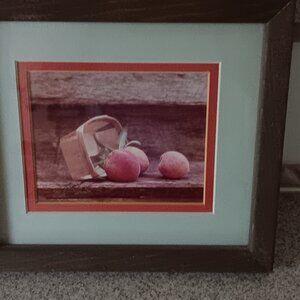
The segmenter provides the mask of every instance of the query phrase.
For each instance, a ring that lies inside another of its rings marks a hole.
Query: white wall
[[[283,160],[284,163],[300,163],[300,42],[295,42],[293,48],[292,60],[290,81],[289,96],[285,137],[284,153]]]

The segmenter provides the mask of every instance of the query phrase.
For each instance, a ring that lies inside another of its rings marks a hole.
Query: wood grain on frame
[[[119,0],[115,1],[105,0],[40,0],[23,1],[21,0],[0,0],[0,20],[13,21],[13,20],[34,21],[86,21],[109,22],[216,22],[266,22],[274,16],[289,0],[231,0],[227,1],[217,0],[204,1],[200,0],[166,0],[162,1],[156,0]]]
[[[176,246],[126,245],[27,245],[12,245],[0,247],[0,271],[15,271],[19,270],[34,271],[124,271],[134,272],[138,271],[159,272],[183,272],[210,271],[229,272],[233,271],[248,272],[264,272],[265,268],[254,259],[247,247],[229,246]]]
[[[263,63],[260,99],[261,103],[258,115],[257,147],[256,152],[256,170],[254,174],[255,181],[254,185],[253,202],[253,218],[254,226],[250,229],[252,238],[250,245],[256,258],[271,269],[273,262],[275,237],[277,220],[277,209],[280,184],[286,111],[288,94],[289,78],[292,46],[293,16],[295,6],[295,2],[292,2],[282,9],[265,27],[263,57]]]

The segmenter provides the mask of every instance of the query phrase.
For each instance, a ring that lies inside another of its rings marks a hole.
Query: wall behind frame
[[[291,69],[290,80],[287,115],[284,150],[283,161],[284,164],[300,164],[300,0],[299,0],[298,11],[296,18],[299,22],[295,24],[294,34],[295,33],[293,48]]]

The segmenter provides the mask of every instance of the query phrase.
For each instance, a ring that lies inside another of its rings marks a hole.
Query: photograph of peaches
[[[106,115],[103,115],[92,118],[83,124],[75,131],[62,138],[60,142],[60,146],[69,170],[70,174],[74,180],[105,179],[116,182],[134,182],[148,170],[150,163],[148,156],[142,149],[142,143],[136,140],[128,141],[128,127],[123,128],[117,119]],[[187,177],[190,170],[189,162],[185,155],[177,151],[170,149],[157,158],[158,162],[157,169],[163,179],[178,180]]]
[[[30,73],[30,83],[37,196],[39,202],[50,203],[62,202],[74,203],[99,202],[120,203],[130,203],[136,201],[140,203],[152,203],[156,202],[175,203],[183,202],[198,203],[203,201],[204,186],[208,88],[208,74],[203,72],[90,72],[64,70],[66,71],[38,71]]]

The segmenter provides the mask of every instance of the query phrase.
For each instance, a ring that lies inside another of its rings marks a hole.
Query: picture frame
[[[1,2],[0,21],[54,21],[110,22],[211,23],[264,23],[264,32],[260,87],[260,110],[258,114],[258,128],[256,138],[256,145],[251,220],[248,246],[200,245],[62,245],[13,245],[2,244],[0,248],[0,271],[169,271],[190,272],[194,271],[243,272],[267,272],[272,270],[273,262],[279,188],[289,76],[295,6],[295,1],[268,1],[264,0],[252,1],[235,1],[230,4],[216,0],[206,3],[196,0],[188,3],[168,0],[158,4],[151,1],[102,2],[90,1],[88,5],[84,1],[80,0],[70,5],[69,1],[34,1],[21,3],[17,1]]]
[[[214,177],[217,107],[220,66],[218,63],[199,64],[157,63],[83,63],[61,62],[16,62],[18,77],[20,114],[22,125],[24,171],[26,183],[27,212],[57,212],[61,211],[98,212],[213,212]],[[98,147],[102,150],[115,139],[114,132],[126,124],[128,135],[131,133],[143,141],[139,147],[147,152],[147,165],[143,175],[139,176],[139,181],[125,182],[103,181],[107,174],[102,174],[103,164],[99,170],[98,159],[94,168],[94,155],[98,156]],[[175,181],[171,178],[164,178],[157,170],[157,153],[168,151],[174,147],[189,156],[189,176]],[[99,144],[96,150],[92,149],[95,134]],[[166,134],[160,135],[155,128],[158,124]],[[151,96],[153,92],[153,85],[157,87],[155,99]],[[55,84],[59,90],[56,96],[52,93]],[[93,137],[86,129],[89,126],[93,127]],[[195,91],[189,97],[187,89],[193,89],[193,84]],[[87,157],[91,157],[92,166],[88,164]],[[112,124],[113,129],[107,129],[107,123]],[[44,118],[45,114],[59,117]],[[184,139],[184,143],[175,142],[179,139]],[[67,95],[63,94],[62,89],[68,90]],[[92,90],[86,90],[88,85],[92,86]],[[106,91],[102,90],[102,85],[106,85]],[[176,92],[169,95],[166,90]],[[97,131],[104,125],[104,131]],[[53,172],[49,172],[49,168],[54,168]],[[175,129],[170,129],[170,122]],[[74,130],[82,121],[84,123]],[[146,112],[151,109],[151,114]]]

